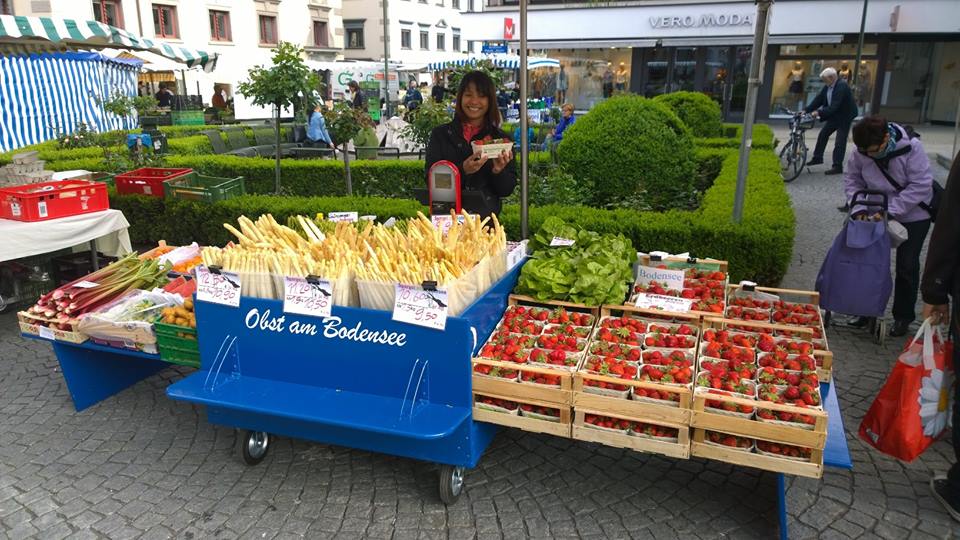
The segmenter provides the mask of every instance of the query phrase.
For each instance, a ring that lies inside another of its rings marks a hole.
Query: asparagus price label
[[[435,227],[440,229],[443,235],[447,234],[453,223],[453,217],[448,214],[440,214],[438,215],[432,215],[431,218],[432,223]],[[465,221],[465,216],[461,215],[457,215],[457,222],[462,225]]]
[[[551,241],[550,244],[551,247],[567,247],[571,246],[575,244],[575,240],[556,236],[554,236]]]
[[[223,271],[216,273],[212,272],[204,265],[198,265],[196,269],[197,293],[197,300],[220,304],[239,308],[241,292],[241,282],[239,276],[235,273]]]
[[[287,277],[283,278],[285,289],[283,311],[287,313],[325,318],[331,316],[333,287],[329,281],[321,279],[311,280],[301,277]]]
[[[359,218],[358,212],[330,212],[327,216],[327,220],[331,222],[338,222],[342,221],[349,222],[357,222]]]
[[[663,295],[640,293],[637,298],[635,305],[640,308],[661,310],[681,313],[690,312],[694,300]]]
[[[439,330],[444,330],[446,321],[448,309],[448,294],[446,290],[441,288],[428,291],[416,286],[396,284],[395,289],[395,301],[392,318],[395,321],[402,322]]]
[[[528,240],[524,240],[520,242],[508,242],[507,245],[508,252],[507,257],[507,268],[511,269],[521,262],[526,257],[527,251]]]

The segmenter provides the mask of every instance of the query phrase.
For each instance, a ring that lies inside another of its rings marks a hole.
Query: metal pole
[[[529,236],[528,187],[528,129],[529,119],[528,115],[527,52],[527,0],[520,0],[520,52],[520,155],[521,177],[521,204],[520,213],[521,237],[526,240]]]
[[[389,48],[390,44],[389,33],[388,0],[382,0],[383,12],[384,51],[384,85],[385,107],[386,109],[385,114],[387,119],[391,117],[391,102],[389,78]]]
[[[960,135],[960,89],[958,89],[958,93],[957,110],[955,120],[954,140],[953,141],[952,152],[950,158],[955,160],[957,155],[958,149],[958,135]]]
[[[860,82],[860,73],[862,53],[864,44],[865,31],[866,15],[867,17],[868,0],[864,0],[863,4],[861,21],[859,37],[853,76],[853,81],[852,81],[855,94],[859,93]]]
[[[755,25],[755,33],[751,57],[750,69],[746,99],[737,173],[737,180],[733,212],[733,223],[740,223],[742,219],[750,152],[752,145],[752,134],[756,113],[757,98],[759,87],[762,83],[762,69],[765,56],[765,47],[767,39],[769,13],[773,0],[756,0],[757,6],[757,13]]]

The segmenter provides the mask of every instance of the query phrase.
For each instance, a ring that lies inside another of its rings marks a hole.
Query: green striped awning
[[[120,49],[149,51],[191,67],[198,66],[208,73],[214,69],[218,58],[217,54],[156,41],[134,35],[124,30],[95,21],[39,17],[0,15],[0,55],[5,54],[55,52],[81,50]]]

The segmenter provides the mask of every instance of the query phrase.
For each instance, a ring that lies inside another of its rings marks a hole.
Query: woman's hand
[[[933,317],[933,324],[939,324],[948,322],[950,317],[949,304],[936,305],[932,305],[924,303],[922,312],[924,320]]]
[[[507,149],[501,152],[500,156],[494,159],[493,170],[493,174],[498,174],[503,171],[506,166],[512,162],[512,150]]]
[[[482,155],[482,151],[478,150],[477,152],[470,156],[464,161],[463,166],[464,172],[469,175],[477,172],[485,165],[489,158]]]

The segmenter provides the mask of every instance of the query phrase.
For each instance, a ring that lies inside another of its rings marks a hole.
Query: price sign
[[[97,287],[98,285],[97,283],[83,280],[73,284],[73,287],[86,289],[91,288]]]
[[[327,215],[327,220],[331,222],[338,222],[342,221],[349,222],[357,222],[359,218],[358,216],[358,212],[332,212]]]
[[[448,295],[446,290],[440,288],[428,291],[420,287],[401,284],[395,284],[395,301],[392,318],[393,320],[440,330],[444,330],[447,317],[448,307]]]
[[[520,242],[508,242],[507,247],[508,251],[507,258],[507,268],[511,269],[521,262],[525,258],[527,250],[528,240],[524,240]]]
[[[551,247],[566,247],[571,246],[575,244],[575,240],[561,237],[554,236],[551,241],[550,244]]]
[[[329,281],[320,279],[315,280],[299,277],[284,277],[285,290],[283,312],[324,318],[330,316],[333,302],[332,295],[333,290],[332,285]]]
[[[54,333],[49,327],[38,325],[37,330],[38,328],[38,333],[39,337],[46,339],[53,340],[55,339]]]
[[[647,309],[655,309],[681,313],[690,312],[694,300],[669,296],[643,293],[638,295],[636,302],[636,307]]]
[[[665,288],[670,290],[681,291],[684,287],[684,270],[670,270],[657,268],[646,266],[639,266],[637,275],[636,284],[641,285],[649,285],[651,281],[655,281]]]
[[[214,273],[204,265],[198,265],[196,269],[197,300],[204,301],[235,307],[239,307],[241,292],[241,282],[239,276],[235,273],[223,271]]]
[[[447,214],[431,215],[431,221],[434,226],[440,229],[443,235],[447,234],[453,223],[453,219],[451,215]],[[457,215],[457,222],[461,224],[465,223],[465,216],[461,215]]]

